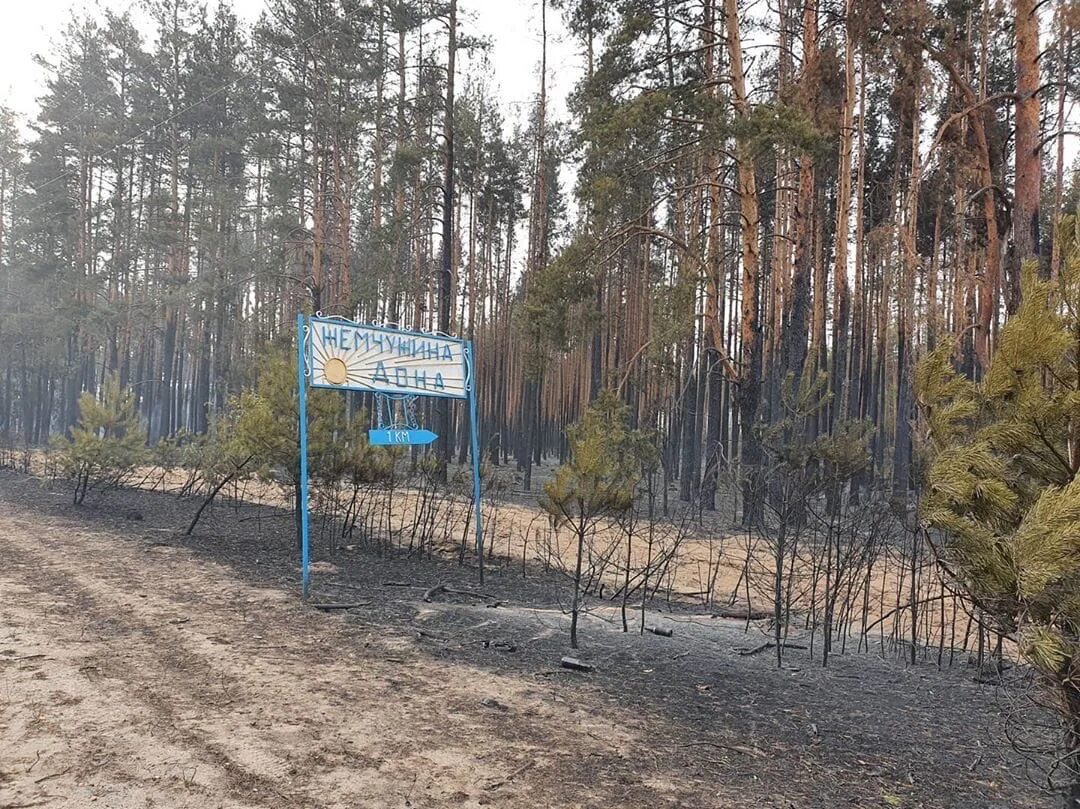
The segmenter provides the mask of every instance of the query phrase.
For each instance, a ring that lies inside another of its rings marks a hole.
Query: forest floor
[[[558,668],[567,647],[566,585],[553,577],[521,578],[520,567],[493,568],[481,590],[474,570],[444,560],[375,555],[361,547],[316,559],[312,603],[355,602],[355,609],[325,612],[300,602],[290,516],[267,506],[215,507],[192,538],[180,535],[197,503],[143,490],[100,493],[85,507],[72,507],[67,487],[4,471],[0,481],[0,808],[32,807],[646,807],[806,809],[813,807],[999,808],[1049,806],[1000,732],[1006,700],[999,688],[978,683],[964,665],[945,671],[866,653],[837,656],[824,670],[802,649],[788,649],[782,670],[764,644],[761,629],[683,609],[648,613],[645,623],[674,629],[671,637],[622,633],[617,610],[596,606],[583,622],[581,658],[597,666],[590,674]]]

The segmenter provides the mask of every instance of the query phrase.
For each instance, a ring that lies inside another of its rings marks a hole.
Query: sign
[[[300,462],[301,588],[305,601],[310,591],[310,512],[308,485],[308,433],[307,386],[374,393],[377,405],[377,429],[369,430],[369,441],[376,445],[430,444],[439,436],[418,426],[412,407],[416,396],[464,399],[468,404],[472,472],[475,539],[480,582],[484,582],[484,539],[481,491],[479,435],[472,341],[367,325],[338,318],[313,317],[297,314],[297,345],[298,425]],[[404,421],[397,420],[391,400],[403,399]]]
[[[428,445],[438,438],[437,434],[425,429],[393,429],[373,429],[368,431],[368,439],[370,444],[379,446],[398,445]]]
[[[458,339],[419,332],[401,331],[335,319],[312,317],[310,321],[310,383],[314,387],[381,393],[466,399],[468,395],[465,342]]]

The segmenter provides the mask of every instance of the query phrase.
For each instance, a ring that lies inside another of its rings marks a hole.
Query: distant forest
[[[1016,309],[1025,266],[1048,278],[1060,272],[1057,218],[1078,208],[1077,166],[1066,164],[1078,78],[1075,3],[1026,0],[810,0],[744,4],[737,0],[567,0],[530,9],[545,49],[522,124],[508,126],[481,39],[458,14],[457,0],[268,0],[262,18],[246,27],[225,4],[150,0],[133,13],[78,13],[58,34],[57,51],[40,57],[49,78],[36,119],[24,127],[9,110],[0,115],[0,433],[11,445],[39,445],[76,423],[80,393],[100,391],[112,373],[133,392],[150,441],[207,431],[230,397],[252,384],[256,358],[268,343],[291,344],[298,311],[463,335],[476,342],[482,445],[490,458],[517,466],[527,490],[536,464],[566,457],[565,431],[606,388],[628,406],[631,425],[658,431],[665,479],[681,499],[714,509],[720,476],[739,471],[745,512],[761,507],[753,483],[772,427],[795,417],[809,436],[864,430],[873,460],[851,483],[852,491],[913,491],[914,363],[931,349],[948,343],[954,367],[973,380],[983,375],[1003,321]],[[583,58],[564,120],[552,115],[546,77],[567,67],[549,62],[548,25],[560,14]],[[456,404],[438,447],[444,458],[467,457],[467,411]]]

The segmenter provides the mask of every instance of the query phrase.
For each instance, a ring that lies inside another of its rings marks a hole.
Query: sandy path
[[[0,807],[250,807],[613,806],[630,797],[650,807],[678,802],[658,773],[633,774],[641,722],[609,704],[599,711],[571,707],[544,683],[427,659],[403,636],[380,637],[348,623],[299,606],[289,595],[239,582],[224,568],[176,547],[124,540],[64,519],[24,511],[19,504],[0,502],[0,735]]]

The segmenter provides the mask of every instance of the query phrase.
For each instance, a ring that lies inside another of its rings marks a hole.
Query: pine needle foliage
[[[92,393],[84,392],[79,399],[79,418],[71,430],[70,438],[58,438],[57,443],[62,471],[74,481],[74,504],[82,504],[90,488],[117,485],[147,458],[146,442],[147,436],[140,423],[136,399],[132,391],[120,385],[118,377],[114,374],[105,381],[100,402]]]
[[[211,499],[222,483],[250,474],[278,483],[291,492],[294,502],[299,506],[300,496],[299,410],[295,356],[288,349],[272,348],[264,352],[250,368],[255,383],[230,399],[227,408],[216,420],[204,453],[204,477]],[[337,391],[310,389],[308,393],[308,467],[314,495],[331,498],[342,481],[365,482],[383,479],[389,475],[395,456],[384,448],[371,446],[367,439],[368,419],[362,411],[350,414],[346,398]]]
[[[532,379],[538,378],[548,357],[554,352],[566,352],[575,347],[598,324],[590,303],[595,296],[595,254],[597,247],[590,238],[579,236],[564,247],[559,257],[532,273],[519,305],[517,323],[521,338],[529,350],[526,359],[526,371]]]
[[[583,519],[591,520],[630,508],[641,468],[633,452],[635,434],[628,429],[628,408],[610,391],[604,391],[586,411],[581,421],[566,430],[571,456],[568,462],[559,467],[552,479],[544,487],[545,495],[542,499],[543,506],[557,521],[576,523]]]
[[[1080,485],[1077,474],[1080,463],[1080,221],[1071,216],[1062,221],[1062,271],[1056,280],[1039,280],[1033,267],[1026,268],[1020,309],[1004,326],[986,376],[978,383],[962,377],[953,367],[951,345],[941,345],[917,367],[915,386],[926,429],[924,446],[929,464],[921,515],[925,523],[946,533],[945,559],[985,613],[1020,643],[1020,651],[1051,686],[1067,726],[1066,748],[1074,766],[1080,753]]]
[[[580,586],[584,553],[588,542],[599,520],[625,511],[632,507],[637,486],[656,444],[643,432],[629,429],[629,410],[611,390],[604,390],[587,409],[581,421],[566,430],[570,451],[570,460],[558,468],[552,479],[545,484],[541,503],[556,525],[569,525],[577,539],[577,548],[571,616],[571,648],[578,648],[577,628],[581,602]]]

